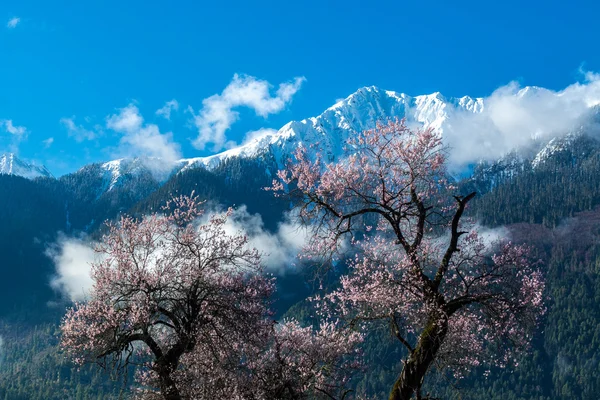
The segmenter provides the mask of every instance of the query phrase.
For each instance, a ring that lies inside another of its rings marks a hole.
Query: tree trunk
[[[172,379],[169,368],[161,366],[161,367],[155,369],[155,370],[159,376],[160,391],[165,400],[184,400],[180,393],[174,380]]]
[[[431,364],[435,359],[437,353],[448,331],[448,321],[446,316],[436,318],[431,318],[418,340],[417,346],[406,362],[400,375],[396,381],[389,396],[389,400],[410,400],[417,390],[419,390],[423,382],[425,376]]]
[[[196,342],[188,340],[187,337],[182,338],[165,353],[158,357],[154,364],[153,370],[158,374],[160,390],[161,394],[165,400],[183,400],[183,398],[176,383],[172,377],[172,373],[177,370],[180,363],[179,360],[186,350],[193,350],[195,343]]]

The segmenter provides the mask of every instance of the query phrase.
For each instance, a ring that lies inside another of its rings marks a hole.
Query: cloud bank
[[[66,294],[73,301],[84,301],[93,285],[93,281],[90,275],[91,267],[92,263],[100,260],[99,255],[94,250],[94,243],[84,239],[70,238],[63,236],[52,246],[45,252],[54,262],[56,269],[56,274],[51,280],[50,284],[56,290]]]
[[[203,100],[203,106],[197,115],[191,107],[187,109],[193,114],[193,121],[198,130],[198,136],[192,143],[197,149],[204,150],[208,144],[212,144],[212,150],[216,151],[236,146],[235,141],[227,140],[226,133],[239,117],[239,113],[235,109],[239,107],[246,107],[254,110],[257,115],[265,118],[281,111],[291,102],[293,96],[300,88],[305,79],[304,77],[296,77],[293,81],[280,84],[274,96],[270,95],[271,84],[264,80],[260,80],[251,76],[235,74],[232,80],[221,94],[216,94]]]
[[[482,160],[494,160],[516,149],[526,149],[534,145],[533,139],[542,140],[564,135],[581,124],[580,119],[589,111],[590,107],[600,104],[600,75],[588,72],[584,74],[584,83],[575,83],[558,92],[538,87],[528,87],[522,88],[514,82],[499,88],[484,100],[484,110],[480,113],[455,110],[444,125],[443,132],[444,140],[451,148],[449,160],[452,165],[459,166]]]
[[[249,241],[248,245],[260,251],[263,256],[263,264],[270,272],[282,275],[295,268],[295,262],[300,251],[307,243],[309,236],[308,230],[296,223],[291,215],[286,215],[285,219],[279,223],[278,228],[275,232],[266,231],[262,217],[258,214],[250,214],[244,204],[235,210],[224,227],[226,233],[232,235],[244,232],[248,235]],[[52,245],[46,251],[46,255],[51,258],[55,266],[55,275],[50,282],[52,288],[67,295],[71,301],[84,301],[94,285],[90,274],[92,263],[102,261],[102,255],[94,251],[97,243],[89,240],[85,237],[77,238],[68,237],[63,235]],[[199,222],[206,222],[210,216],[216,213],[222,213],[222,210],[209,210]]]
[[[234,210],[233,214],[227,221],[225,228],[226,232],[232,235],[242,231],[248,235],[249,241],[249,246],[258,249],[263,255],[263,263],[270,272],[281,274],[294,269],[297,257],[303,247],[307,244],[310,234],[308,230],[294,221],[292,215],[286,215],[283,221],[279,223],[278,228],[275,232],[270,232],[265,229],[264,223],[260,214],[250,214],[244,204],[242,206]]]

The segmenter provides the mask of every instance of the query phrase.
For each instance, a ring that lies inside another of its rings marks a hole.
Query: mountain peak
[[[23,177],[29,179],[33,179],[39,177],[43,177],[54,178],[45,166],[41,166],[26,162],[20,159],[13,153],[5,153],[0,155],[0,174],[14,175]]]
[[[184,165],[183,170],[200,166],[211,168],[216,166],[222,161],[232,157],[251,158],[261,157],[267,155],[279,164],[285,163],[296,147],[300,146],[319,151],[330,161],[337,159],[342,153],[347,139],[357,132],[374,127],[378,121],[390,118],[405,118],[410,122],[441,129],[450,114],[456,110],[462,110],[473,113],[481,112],[483,108],[483,99],[467,97],[457,98],[446,97],[439,92],[426,95],[411,96],[404,93],[386,90],[373,86],[364,86],[347,97],[339,100],[320,115],[302,120],[290,122],[273,134],[212,156],[181,160]]]

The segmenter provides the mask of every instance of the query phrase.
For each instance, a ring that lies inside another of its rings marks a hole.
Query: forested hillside
[[[555,399],[595,399],[600,388],[600,375],[598,365],[600,342],[600,277],[600,154],[594,150],[576,158],[564,153],[534,168],[526,163],[514,174],[485,165],[477,166],[473,178],[460,183],[461,190],[477,189],[480,194],[468,211],[470,216],[490,228],[506,226],[514,241],[534,244],[547,276],[547,313],[528,353],[514,370],[493,370],[485,379],[480,371],[455,385],[451,377],[437,376],[428,379],[428,391],[441,398],[546,400]],[[162,205],[171,194],[196,192],[202,198],[221,205],[247,205],[250,212],[262,214],[268,229],[275,229],[288,205],[262,189],[270,183],[272,175],[266,173],[268,164],[232,159],[214,170],[196,169],[174,176],[159,188],[152,180],[135,182],[135,186],[98,197],[90,196],[91,188],[99,185],[93,173],[68,176],[58,181],[40,179],[33,181],[11,176],[0,176],[2,187],[9,188],[2,197],[2,249],[8,274],[2,284],[2,361],[0,365],[0,395],[7,399],[116,399],[122,389],[122,382],[112,382],[109,376],[92,365],[79,371],[59,354],[57,325],[68,302],[48,286],[54,267],[45,254],[48,244],[56,239],[57,232],[97,231],[100,219],[113,218],[121,212],[141,215]],[[357,392],[385,399],[403,350],[392,341],[389,331],[383,326],[377,340],[367,340],[364,346],[369,361],[366,373],[355,376],[354,384]],[[314,285],[309,276],[291,275],[280,279],[280,313],[309,294]],[[288,311],[287,315],[310,320],[307,302],[301,301]]]

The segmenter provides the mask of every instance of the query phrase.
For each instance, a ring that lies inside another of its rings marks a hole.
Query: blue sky
[[[0,151],[17,151],[20,157],[45,164],[56,176],[70,172],[87,163],[146,153],[168,157],[208,155],[220,148],[242,142],[248,131],[279,127],[291,120],[313,116],[362,86],[373,85],[414,95],[439,91],[448,96],[488,96],[497,88],[515,80],[523,85],[536,85],[558,90],[583,78],[579,70],[600,71],[600,54],[596,46],[600,31],[596,20],[600,6],[591,1],[415,2],[391,1],[182,1],[78,1],[6,0],[0,3],[0,143]],[[169,119],[155,112],[174,99],[179,108],[172,108]],[[223,114],[238,110],[238,120],[224,120]],[[158,139],[153,146],[139,145],[147,138]],[[209,135],[224,136],[214,142]]]

